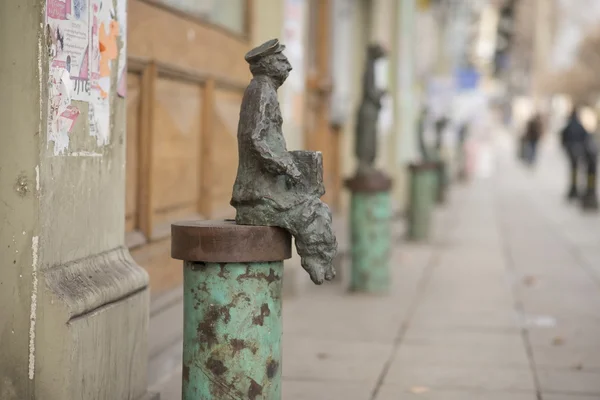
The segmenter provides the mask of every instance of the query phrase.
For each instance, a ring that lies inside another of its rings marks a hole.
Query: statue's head
[[[265,75],[269,77],[275,82],[277,86],[281,86],[287,78],[292,67],[287,58],[283,53],[285,46],[280,44],[278,39],[273,39],[253,49],[248,52],[245,57],[250,66],[250,70],[253,76]]]
[[[383,57],[387,54],[386,53],[385,49],[379,44],[370,44],[367,50],[367,55],[369,60],[375,60]]]

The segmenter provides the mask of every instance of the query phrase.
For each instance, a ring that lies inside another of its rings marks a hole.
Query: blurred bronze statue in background
[[[320,284],[335,277],[333,260],[337,252],[337,242],[331,226],[332,216],[329,207],[319,199],[324,193],[322,156],[320,152],[302,151],[287,151],[282,129],[282,117],[277,96],[277,89],[283,84],[292,68],[286,56],[282,53],[285,48],[276,38],[248,52],[245,57],[253,77],[245,92],[242,100],[238,130],[239,165],[231,202],[236,209],[236,223],[244,225],[277,226],[286,229],[294,236],[302,266],[309,274],[314,283]]]
[[[358,160],[358,168],[357,175],[363,175],[368,173],[372,170],[377,154],[377,128],[379,115],[382,104],[382,99],[386,92],[376,86],[375,62],[385,56],[385,50],[378,44],[368,46],[365,70],[363,77],[363,95],[357,118],[356,129],[355,153]]]

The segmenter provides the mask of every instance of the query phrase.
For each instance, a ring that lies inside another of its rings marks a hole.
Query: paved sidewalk
[[[386,297],[345,294],[343,282],[313,289],[300,297],[284,300],[284,325],[283,400],[537,400],[583,400],[600,399],[600,216],[583,214],[563,201],[565,175],[562,160],[553,146],[546,146],[538,170],[530,171],[516,164],[512,149],[499,147],[493,177],[452,188],[448,205],[436,213],[435,236],[428,245],[398,242],[393,255],[393,292]],[[179,399],[180,376],[158,386],[166,400]]]

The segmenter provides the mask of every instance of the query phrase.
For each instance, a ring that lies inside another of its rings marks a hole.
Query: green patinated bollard
[[[230,222],[210,221],[181,223],[172,225],[172,257],[184,260],[184,328],[182,392],[182,400],[213,400],[230,399],[281,400],[281,345],[282,327],[281,300],[283,261],[291,256],[291,237],[286,231],[273,227],[243,226]]]
[[[447,172],[446,163],[443,161],[437,161],[436,166],[437,173],[436,175],[435,200],[437,204],[443,204],[446,202],[448,182],[447,176]]]
[[[423,163],[419,164],[413,164],[409,166],[410,176],[410,197],[408,225],[408,237],[413,240],[423,240],[428,238],[430,229],[431,219],[431,214],[436,200],[436,196],[438,180],[438,166],[434,163]]]
[[[391,180],[380,173],[375,173],[371,176],[356,177],[346,182],[352,192],[351,197],[351,213],[350,217],[351,239],[351,267],[350,290],[358,292],[375,293],[384,293],[388,291],[391,281],[389,265],[391,246],[391,227],[392,217],[390,196]]]

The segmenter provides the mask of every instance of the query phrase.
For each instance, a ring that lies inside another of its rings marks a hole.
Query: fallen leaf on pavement
[[[414,394],[420,394],[425,393],[430,391],[430,389],[426,387],[420,386],[415,386],[410,389],[410,392]]]
[[[532,286],[536,283],[536,279],[535,276],[532,276],[528,275],[530,276],[525,276],[523,279],[523,283],[527,286]]]
[[[574,368],[574,369],[579,371],[583,369],[583,364],[581,363],[579,363],[575,365]]]
[[[321,353],[317,353],[317,358],[321,360],[328,358],[328,354],[320,352]]]
[[[552,341],[552,345],[556,346],[560,346],[564,344],[565,342],[564,338],[557,336]]]

